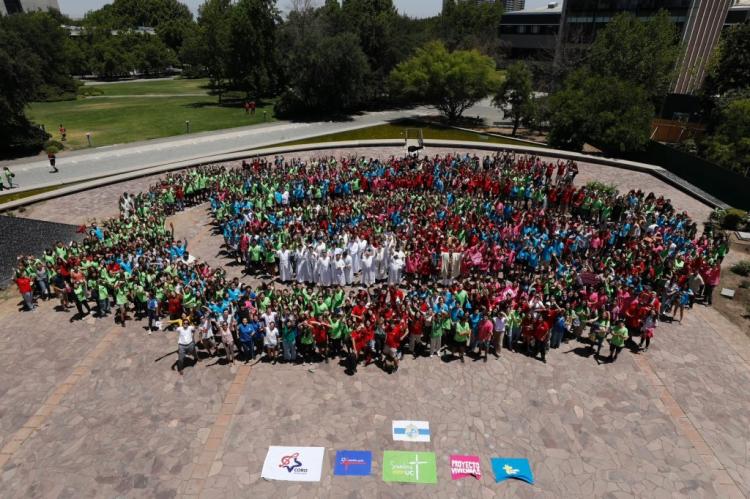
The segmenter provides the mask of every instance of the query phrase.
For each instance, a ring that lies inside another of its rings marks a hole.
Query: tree
[[[37,94],[39,88],[43,83],[41,67],[42,59],[32,51],[20,33],[7,28],[8,17],[0,18],[0,134],[3,138],[0,142],[0,153],[4,156],[39,151],[43,138],[40,133],[36,132],[24,114],[25,107]]]
[[[647,92],[641,87],[629,81],[610,76],[599,76],[586,69],[580,69],[568,76],[562,89],[549,97],[551,127],[549,135],[549,143],[554,146],[580,151],[585,143],[589,143],[607,152],[614,154],[643,149],[649,140],[650,124],[654,111]]]
[[[175,53],[157,37],[146,35],[139,35],[134,53],[136,69],[147,75],[160,74],[170,67],[178,63]]]
[[[40,62],[37,68],[42,80],[41,84],[35,87],[36,93],[33,100],[45,100],[58,97],[64,94],[75,94],[76,86],[70,74],[68,63],[64,50],[66,46],[68,35],[59,25],[53,16],[46,12],[32,12],[2,17],[0,29],[16,33],[20,36],[28,50],[36,55]]]
[[[334,30],[333,27],[341,14],[337,4],[330,4],[317,9],[302,1],[288,16],[279,33],[279,47],[282,55],[280,69],[286,82],[285,89],[275,107],[276,116],[303,115],[322,112],[334,113],[352,110],[363,104],[370,97],[371,72],[367,57],[359,46],[359,38],[354,33]]]
[[[201,29],[196,33],[202,37],[199,42],[204,48],[205,59],[203,63],[207,70],[212,88],[218,95],[221,103],[229,72],[229,67],[231,56],[231,26],[230,22],[231,0],[207,0],[199,9],[198,23]]]
[[[396,21],[399,17],[392,0],[343,0],[341,10],[341,18],[343,22],[339,28],[355,34],[359,40],[358,44],[366,55],[370,66],[375,74],[386,76],[400,59],[399,55],[403,50],[397,40],[398,33],[394,29]]]
[[[442,39],[450,50],[463,49],[477,49],[499,61],[501,53],[499,30],[500,23],[503,13],[503,3],[499,1],[491,2],[480,2],[469,0],[444,0],[443,9],[439,17],[437,36]]]
[[[259,96],[270,89],[273,81],[275,65],[274,49],[276,37],[276,26],[280,19],[273,0],[240,0],[229,10],[229,40],[227,74],[233,88],[244,91],[248,98],[252,95]]]
[[[644,22],[629,12],[617,14],[607,26],[598,33],[588,55],[588,66],[596,74],[613,77],[631,82],[644,88],[654,103],[667,94],[675,71],[677,58],[680,52],[678,32],[667,11],[662,10]]]
[[[701,145],[704,150],[706,158],[720,165],[746,175],[750,172],[750,98],[743,98],[730,101],[721,109],[719,123],[715,133],[705,138]]]
[[[290,61],[288,69],[292,77],[287,89],[282,95],[277,105],[277,114],[284,115],[323,112],[330,114],[350,110],[362,104],[366,98],[370,73],[367,57],[357,44],[357,37],[351,33],[342,33],[331,37],[319,37],[311,34],[304,38],[306,45],[305,49],[295,53]]]
[[[442,42],[430,42],[422,48],[411,58],[397,65],[390,75],[390,84],[395,93],[422,101],[434,105],[452,122],[458,119],[466,109],[489,94],[499,84],[500,80],[493,60],[475,50],[449,52]]]
[[[531,71],[523,61],[519,61],[509,66],[506,73],[505,78],[493,100],[493,104],[497,107],[503,108],[513,118],[513,128],[512,135],[515,136],[518,128],[523,118],[533,114],[532,104],[533,102],[533,77]]]
[[[750,87],[750,24],[746,23],[734,26],[722,34],[722,38],[716,49],[711,66],[704,82],[704,92],[709,95],[723,94],[732,90],[739,90]]]

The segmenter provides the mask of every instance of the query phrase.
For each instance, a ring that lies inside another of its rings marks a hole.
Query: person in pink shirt
[[[711,262],[705,266],[702,273],[705,284],[704,297],[704,303],[710,307],[712,304],[712,297],[715,287],[719,284],[720,278],[721,268],[719,264],[714,262]]]

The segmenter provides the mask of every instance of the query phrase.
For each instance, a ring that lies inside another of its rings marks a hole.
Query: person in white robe
[[[346,285],[351,285],[354,279],[353,268],[353,259],[349,252],[345,250],[343,257],[345,265],[344,270],[345,281]]]
[[[383,280],[387,277],[387,273],[386,250],[384,246],[380,245],[376,250],[375,257],[375,262],[376,280]]]
[[[458,279],[461,275],[461,270],[463,255],[461,252],[455,251],[451,253],[451,279],[453,280]]]
[[[334,257],[333,266],[333,283],[340,286],[346,286],[345,273],[345,262],[341,250],[337,249]]]
[[[360,258],[360,253],[359,238],[350,240],[347,250],[347,255],[344,257],[348,256],[352,259],[351,269],[351,273],[352,275],[359,272]]]
[[[367,287],[374,285],[376,280],[375,251],[370,245],[363,252],[361,260],[362,268],[360,277],[362,286]]]
[[[281,282],[287,282],[292,280],[292,275],[291,254],[290,249],[282,248],[276,252],[278,258],[279,274]]]
[[[309,274],[309,261],[307,251],[304,246],[300,246],[295,252],[296,274],[296,279],[298,283],[302,284],[310,281]]]
[[[451,281],[450,277],[451,261],[451,255],[449,251],[444,251],[440,253],[440,276],[442,285],[446,286],[450,285]]]
[[[316,284],[326,287],[332,285],[331,258],[328,252],[323,252],[318,256],[317,273]]]
[[[404,252],[397,248],[392,254],[390,260],[389,270],[388,277],[388,284],[397,286],[400,285],[401,279],[401,273],[403,268],[405,264],[405,256]]]

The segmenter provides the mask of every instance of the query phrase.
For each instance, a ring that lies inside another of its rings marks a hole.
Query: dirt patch
[[[731,250],[723,262],[720,284],[714,295],[713,304],[715,308],[732,322],[742,329],[745,334],[750,337],[750,276],[740,276],[729,269],[736,263],[743,260],[750,260],[750,241],[739,241],[732,233],[731,238]],[[719,295],[721,288],[733,289],[735,293],[733,300]],[[749,287],[740,287],[744,284]]]

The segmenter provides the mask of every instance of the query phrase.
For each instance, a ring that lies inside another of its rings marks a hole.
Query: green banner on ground
[[[433,484],[437,483],[436,458],[434,452],[392,451],[384,451],[383,465],[383,480],[387,482],[394,482],[417,483]]]

